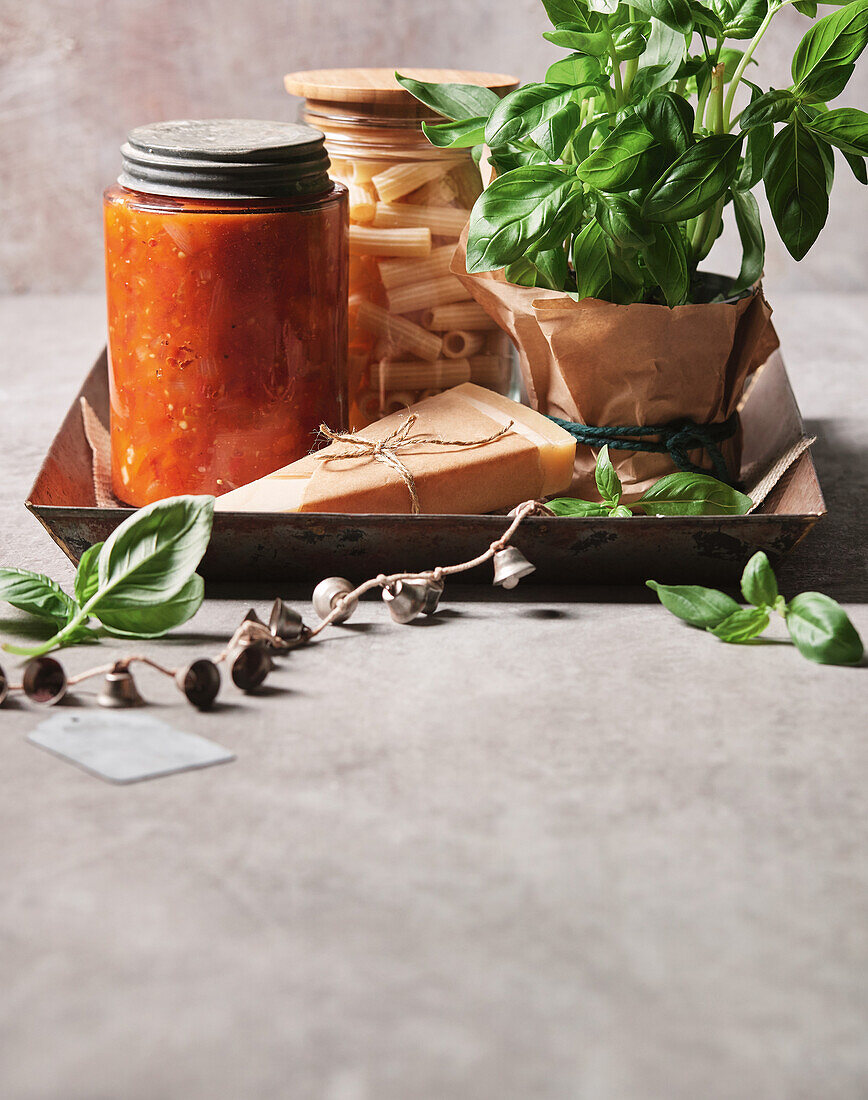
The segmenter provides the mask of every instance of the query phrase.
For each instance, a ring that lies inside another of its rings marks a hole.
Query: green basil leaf
[[[776,135],[767,155],[764,172],[765,188],[772,214],[782,240],[793,258],[800,261],[810,249],[825,224],[829,209],[828,194],[830,184],[827,161],[817,140],[801,122],[794,121]]]
[[[642,255],[648,269],[661,290],[669,308],[686,303],[689,294],[690,282],[690,270],[685,242],[679,224],[672,224],[656,224],[655,229],[655,238],[651,244],[643,248]]]
[[[647,46],[647,41],[638,24],[628,24],[617,29],[613,34],[613,41],[618,61],[632,60],[642,56]]]
[[[583,25],[587,28],[586,7],[583,0],[541,0],[551,22],[555,27],[567,23],[577,23]]]
[[[615,507],[619,504],[622,492],[621,483],[610,459],[608,446],[604,445],[598,453],[595,466],[595,479],[598,490],[605,504]]]
[[[549,159],[543,151],[537,148],[530,148],[517,145],[511,145],[490,151],[490,159],[497,169],[498,173],[502,175],[521,167],[531,167],[537,165],[549,165]]]
[[[601,70],[599,61],[594,57],[575,53],[552,64],[546,72],[546,83],[552,84],[569,85],[575,87],[600,84],[601,78]]]
[[[618,11],[620,4],[620,0],[587,0],[588,6],[591,11],[604,15],[613,15]]]
[[[844,152],[842,154],[847,162],[857,180],[863,185],[868,184],[868,171],[866,171],[866,163],[864,158]]]
[[[213,518],[214,498],[209,496],[181,496],[157,502],[139,510],[122,523],[104,543],[98,561],[99,589],[91,601],[93,613],[102,619],[103,613],[159,605],[178,593],[190,580],[206,550],[210,537]]]
[[[596,219],[605,232],[620,248],[637,250],[653,241],[653,228],[643,221],[638,205],[635,200],[626,195],[613,195],[601,192],[597,193]]]
[[[98,567],[98,559],[103,545],[100,541],[88,548],[81,556],[74,581],[74,592],[77,601],[82,608],[96,592],[99,586]]]
[[[861,157],[868,155],[868,113],[852,108],[839,108],[818,115],[807,123],[807,127],[815,136],[847,153]]]
[[[11,567],[0,569],[0,599],[17,608],[41,619],[52,621],[59,626],[65,625],[78,610],[74,600],[54,581],[45,575]]]
[[[650,515],[745,515],[753,505],[751,498],[709,475],[680,471],[664,476],[646,491],[636,505]]]
[[[756,200],[751,192],[733,190],[732,197],[735,216],[743,252],[741,269],[732,290],[734,294],[751,286],[762,276],[765,254],[765,242],[758,205]]]
[[[719,16],[714,11],[707,7],[699,0],[691,0],[691,10],[696,30],[703,29],[713,37],[722,40],[725,36],[723,23]]]
[[[668,586],[649,579],[645,584],[655,591],[663,606],[673,614],[694,626],[705,628],[715,627],[740,609],[736,601],[719,590],[696,586]]]
[[[637,71],[630,88],[631,96],[639,101],[658,88],[662,87],[675,77],[687,54],[687,40],[685,35],[655,19],[652,23],[652,29],[643,59],[643,63]]]
[[[739,123],[742,130],[746,131],[755,126],[762,126],[787,121],[791,117],[798,101],[789,90],[772,90],[764,94],[752,98],[750,103],[743,111]]]
[[[569,516],[576,517],[603,517],[609,514],[607,509],[603,504],[572,498],[558,498],[547,502],[546,506],[558,516],[565,517]]]
[[[577,176],[598,190],[609,192],[622,192],[630,189],[642,167],[643,155],[655,145],[654,138],[636,114],[631,114],[616,126],[592,152],[576,168]]]
[[[678,158],[657,181],[647,195],[642,207],[643,215],[653,221],[669,222],[686,220],[700,214],[723,196],[733,180],[739,164],[742,135],[712,135],[701,139]]]
[[[439,124],[427,122],[422,122],[422,130],[429,142],[433,145],[440,148],[467,148],[484,143],[486,118],[480,116],[459,121],[450,121]]]
[[[573,175],[553,166],[539,165],[515,169],[494,179],[478,198],[471,213],[467,257],[467,271],[474,272],[496,269],[518,260],[530,249],[544,250],[562,243],[581,214],[583,198],[577,181]]]
[[[743,572],[741,580],[741,591],[746,601],[757,606],[763,606],[774,607],[779,595],[776,578],[767,556],[764,552],[758,551],[749,560]]]
[[[818,5],[817,0],[796,0],[793,4],[794,8],[800,13],[810,18],[816,18],[818,11]]]
[[[603,230],[596,221],[590,221],[575,238],[573,245],[573,264],[576,278],[578,299],[595,298],[606,300],[611,299],[613,276],[610,256]]]
[[[747,134],[743,163],[733,189],[741,191],[750,191],[762,178],[767,151],[774,137],[774,126],[770,123],[753,126]],[[755,85],[752,90],[751,104],[756,103],[763,93]]]
[[[694,112],[689,102],[677,93],[663,91],[651,96],[636,106],[636,113],[663,151],[667,163],[673,162],[693,144]]]
[[[825,68],[819,68],[808,75],[796,90],[801,102],[822,103],[834,99],[843,92],[855,69],[854,64]]]
[[[623,505],[619,505],[609,510],[609,518],[633,518],[633,514],[629,507]]]
[[[718,625],[706,628],[722,641],[732,644],[743,644],[750,641],[764,631],[769,623],[769,614],[764,608],[739,608]]]
[[[712,0],[711,7],[720,18],[726,38],[739,40],[752,38],[766,16],[768,8],[767,0]]]
[[[529,138],[542,148],[553,160],[559,157],[572,133],[578,128],[581,120],[581,107],[577,99],[577,90],[570,86],[551,84],[528,84],[507,95],[492,113],[485,128],[485,142],[492,148]]]
[[[786,623],[793,641],[803,656],[818,663],[841,665],[852,665],[861,662],[864,652],[861,638],[843,608],[830,597],[814,592],[803,592],[788,603],[786,610]]]
[[[455,120],[464,120],[483,116],[487,118],[500,102],[500,98],[490,89],[478,86],[453,83],[427,83],[403,76],[396,72],[395,79],[418,100],[448,119]]]
[[[694,22],[694,17],[689,0],[631,0],[630,6],[648,16],[655,18],[667,26],[685,35],[692,31]]]
[[[815,73],[819,77],[831,71],[844,71],[854,64],[868,43],[868,0],[856,0],[818,21],[805,33],[794,54],[791,68],[795,94],[800,95],[810,86],[807,82]]]
[[[180,590],[159,604],[111,610],[99,608],[95,613],[107,631],[114,635],[128,637],[155,638],[188,621],[198,610],[204,598],[204,582],[198,574],[194,574]]]
[[[544,33],[543,37],[558,46],[584,54],[599,57],[607,53],[609,45],[609,36],[607,32],[600,31],[594,32],[589,31],[580,23],[573,22],[565,24],[558,25],[554,31]]]
[[[515,285],[544,288],[561,291],[565,289],[569,274],[566,254],[563,247],[559,246],[542,252],[534,250],[506,267],[504,274],[507,281]]]

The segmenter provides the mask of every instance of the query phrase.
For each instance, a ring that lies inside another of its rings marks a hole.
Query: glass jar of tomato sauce
[[[444,120],[413,97],[395,80],[394,69],[340,69],[296,72],[284,78],[288,93],[306,98],[301,117],[324,132],[334,177],[348,185],[350,198],[349,349],[349,421],[354,430],[425,397],[468,380],[502,393],[510,393],[513,379],[513,353],[508,337],[472,298],[460,280],[450,273],[450,264],[459,238],[483,185],[469,149],[437,149],[424,137],[422,123]],[[514,76],[450,70],[408,69],[400,71],[421,82],[475,84],[503,95],[518,84]]]
[[[223,494],[309,453],[319,425],[346,426],[347,284],[347,188],[331,180],[321,132],[293,123],[232,120],[166,122],[133,130],[122,149],[123,173],[104,196],[110,375],[112,476],[114,492],[121,501],[137,507],[168,496],[189,493]]]

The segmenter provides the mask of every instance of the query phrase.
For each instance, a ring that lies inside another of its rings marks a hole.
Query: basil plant
[[[750,287],[763,273],[765,242],[754,191],[762,182],[780,238],[796,261],[807,253],[826,222],[836,147],[861,183],[867,183],[868,114],[855,108],[826,106],[842,93],[868,40],[868,0],[854,0],[813,23],[794,53],[790,88],[765,90],[751,79],[754,54],[777,13],[790,2],[809,20],[817,17],[817,0],[542,0],[554,28],[543,37],[569,52],[549,68],[544,82],[526,84],[501,99],[488,89],[465,85],[423,83],[396,74],[404,87],[450,121],[423,125],[429,141],[442,148],[487,147],[497,175],[473,206],[466,257],[469,273],[505,268],[508,281],[621,303],[646,302],[674,305],[705,298],[695,272],[722,231],[724,209],[731,203],[743,248],[743,263],[730,293]]]

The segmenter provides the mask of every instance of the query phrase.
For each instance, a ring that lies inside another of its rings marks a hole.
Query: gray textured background
[[[282,0],[98,0],[0,0],[0,291],[53,291],[99,289],[102,284],[100,193],[118,172],[118,147],[128,129],[137,124],[176,117],[251,116],[294,119],[297,103],[282,93],[282,74],[296,68],[375,65],[422,65],[478,68],[511,72],[525,80],[542,78],[548,63],[561,53],[539,37],[548,24],[540,0]],[[827,230],[812,253],[798,266],[789,259],[772,229],[768,234],[767,289],[856,290],[867,283],[866,216],[868,198],[840,161]],[[809,22],[788,8],[759,49],[764,83],[786,86],[792,48]],[[868,107],[868,66],[863,65],[840,102]],[[725,238],[711,262],[718,271],[738,267],[732,242]]]

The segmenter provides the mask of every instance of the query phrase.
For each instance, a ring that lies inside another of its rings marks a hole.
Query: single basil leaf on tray
[[[765,606],[774,607],[778,598],[778,588],[776,578],[766,554],[759,550],[751,558],[744,569],[741,581],[741,590],[744,597],[748,602],[757,606]]]
[[[609,518],[633,518],[633,513],[629,507],[623,505],[619,505],[609,510]]]
[[[764,608],[739,608],[718,625],[706,628],[722,641],[732,644],[743,644],[755,638],[765,630],[769,623],[769,614]]]
[[[558,516],[564,517],[568,516],[577,517],[604,517],[608,515],[608,510],[603,504],[572,498],[558,498],[547,502],[546,506]]]
[[[793,641],[803,656],[818,663],[842,665],[857,665],[862,659],[864,650],[861,638],[843,608],[830,597],[814,592],[804,592],[792,599],[786,607],[786,623]]]
[[[493,90],[475,85],[469,85],[454,83],[431,83],[419,81],[396,72],[395,79],[418,100],[450,120],[461,121],[482,116],[487,117],[499,105],[500,99]]]
[[[78,610],[74,600],[54,581],[45,575],[16,568],[0,568],[0,599],[23,611],[42,619],[51,621],[63,627]]]
[[[81,607],[95,594],[99,586],[98,567],[98,558],[104,543],[100,542],[88,548],[81,556],[74,581],[74,591],[76,599]]]
[[[740,609],[737,602],[719,590],[689,585],[673,586],[663,585],[649,579],[645,584],[655,591],[663,606],[676,616],[694,626],[706,628],[715,627]]]
[[[98,609],[95,613],[107,631],[114,635],[128,637],[155,638],[188,621],[198,610],[204,598],[204,582],[198,574],[194,574],[181,590],[160,603],[152,606],[141,606],[114,610]]]
[[[642,214],[651,220],[665,222],[682,221],[699,215],[725,194],[735,176],[739,165],[742,135],[713,135],[701,139],[687,150],[666,170],[649,191],[642,206]]]
[[[635,505],[650,515],[744,515],[754,506],[751,498],[709,475],[686,472],[679,472],[666,475],[649,488]]]
[[[595,479],[598,490],[604,503],[613,507],[619,504],[622,492],[622,486],[609,456],[608,446],[603,446],[597,456],[595,467]]]
[[[102,612],[159,605],[177,593],[189,582],[206,550],[210,538],[213,516],[214,498],[209,496],[182,496],[157,502],[139,510],[121,524],[104,543],[98,561],[99,589],[91,599],[93,613],[102,619]]]

